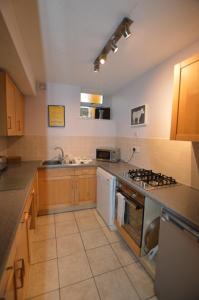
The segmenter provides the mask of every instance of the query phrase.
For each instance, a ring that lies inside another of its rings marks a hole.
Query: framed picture
[[[131,126],[146,126],[147,124],[147,106],[145,105],[141,105],[143,106],[134,107],[136,108],[131,109]]]
[[[65,127],[65,106],[59,105],[48,105],[48,126],[51,127]]]

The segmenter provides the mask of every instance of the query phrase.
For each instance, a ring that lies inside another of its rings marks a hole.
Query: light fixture
[[[114,52],[112,53],[116,53],[118,51],[118,47],[114,40],[113,40],[111,44],[111,50]]]
[[[131,34],[130,29],[130,25],[134,22],[129,18],[125,17],[119,25],[100,53],[94,62],[94,71],[97,72],[99,71],[100,65],[101,64],[105,64],[107,57],[107,56],[111,50],[112,51],[115,53],[118,51],[118,47],[117,44],[121,37],[123,36],[127,39]]]
[[[128,39],[131,35],[130,28],[129,30],[129,25],[127,24],[125,24],[124,28],[123,37],[124,35],[125,39]]]
[[[99,61],[97,61],[96,63],[95,61],[94,68],[94,72],[99,72],[100,66]]]
[[[100,63],[101,64],[105,64],[107,56],[104,52],[103,54],[101,54],[99,59]]]

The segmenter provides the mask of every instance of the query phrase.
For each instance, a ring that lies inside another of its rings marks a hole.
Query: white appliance
[[[106,223],[111,229],[115,229],[114,221],[115,215],[115,201],[116,181],[116,177],[105,171],[101,168],[98,167],[97,170],[97,210]]]

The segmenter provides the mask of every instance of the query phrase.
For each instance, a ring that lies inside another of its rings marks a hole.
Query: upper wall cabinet
[[[20,91],[5,71],[0,71],[0,135],[3,136],[20,136],[24,134],[24,97]]]
[[[172,114],[171,135],[171,139],[177,140],[194,141],[199,141],[199,55],[198,55],[180,63],[176,65],[174,71],[174,88],[173,109]]]

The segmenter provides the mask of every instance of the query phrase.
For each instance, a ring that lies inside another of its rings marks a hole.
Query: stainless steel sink
[[[90,160],[78,160],[72,159],[67,161],[55,160],[47,160],[43,161],[42,165],[45,166],[71,166],[88,164],[92,161]]]
[[[63,163],[59,160],[46,160],[44,161],[43,161],[42,165],[47,166],[61,165]]]

